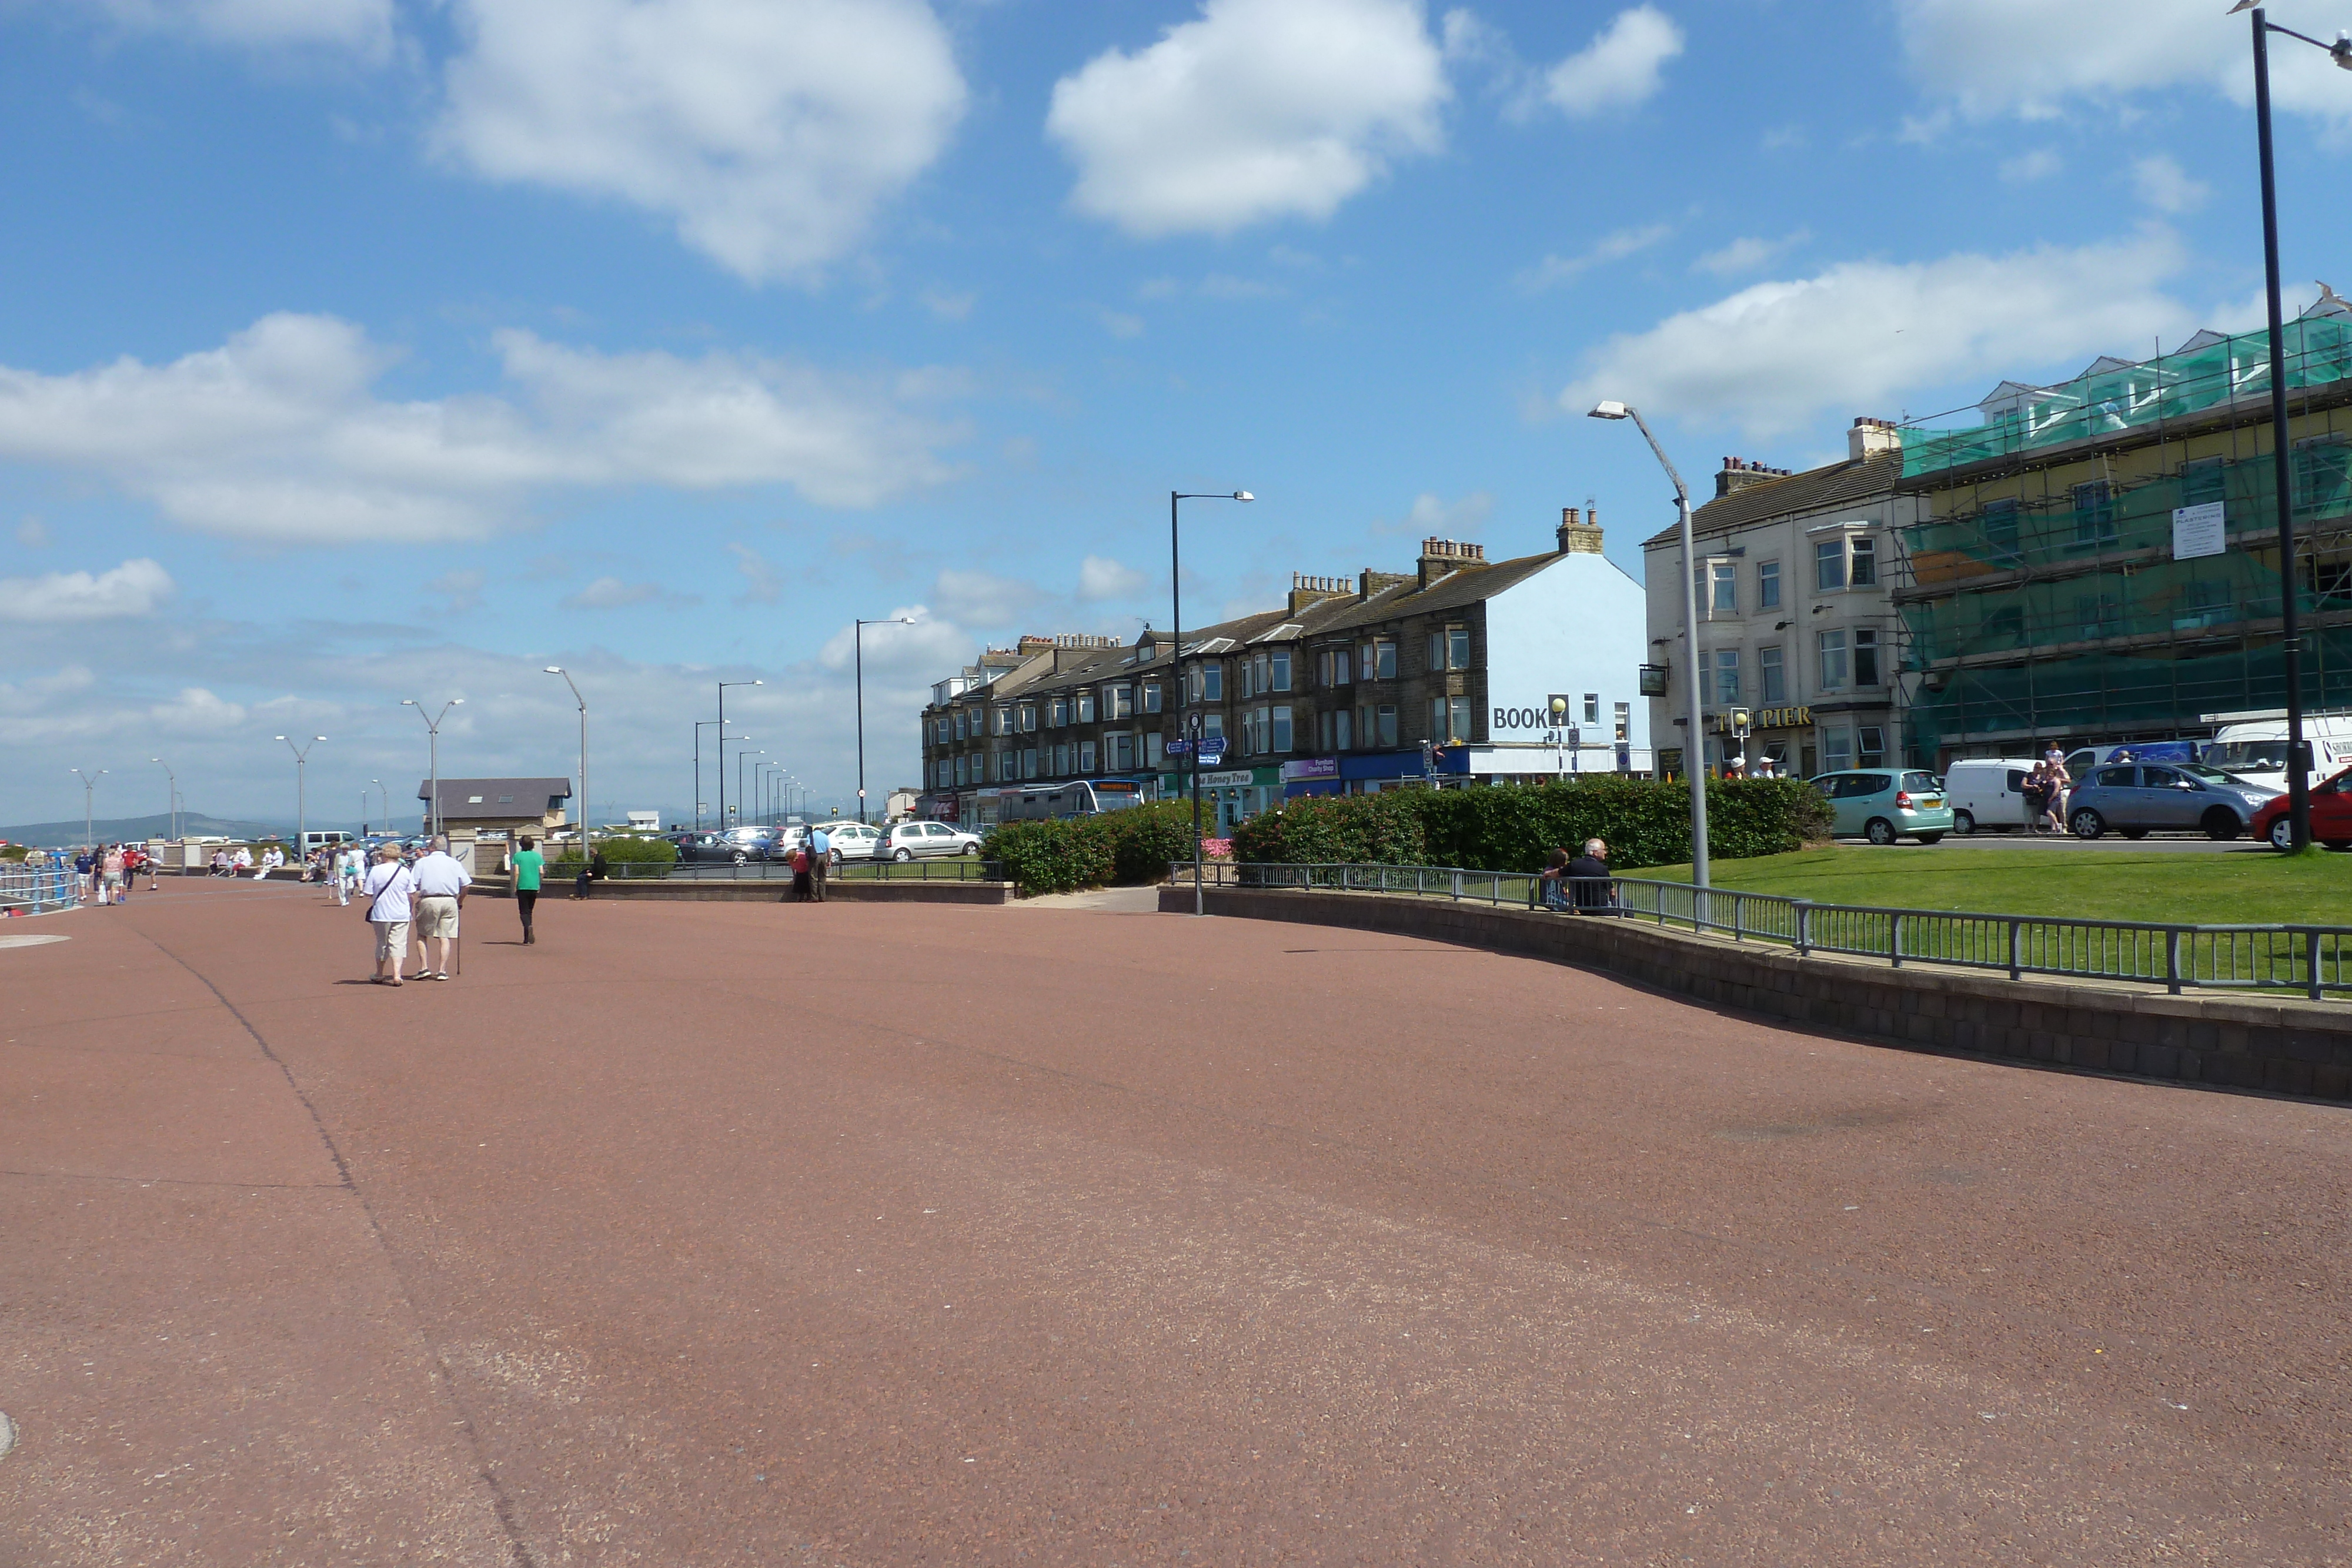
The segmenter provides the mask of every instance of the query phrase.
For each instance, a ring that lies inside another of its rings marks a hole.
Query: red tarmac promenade
[[[2327,1107],[1905,1053],[1762,1026],[1559,967],[1354,931],[1087,910],[865,904],[542,904],[538,947],[514,946],[511,904],[469,905],[461,979],[376,988],[362,916],[298,886],[189,883],[106,910],[1,923],[0,969],[0,1402],[18,1437],[0,1464],[0,1565],[496,1565],[1322,1564],[2307,1564],[2352,1563],[2350,1113]]]

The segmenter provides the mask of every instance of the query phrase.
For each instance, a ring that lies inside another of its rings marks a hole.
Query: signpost
[[[1222,761],[1225,749],[1225,738],[1222,736],[1207,736],[1202,737],[1198,744],[1198,757],[1201,766],[1214,767]]]

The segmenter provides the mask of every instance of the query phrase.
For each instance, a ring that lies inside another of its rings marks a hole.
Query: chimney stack
[[[1597,521],[1597,508],[1591,508],[1582,516],[1576,507],[1563,507],[1562,520],[1557,531],[1559,553],[1602,553],[1602,531]]]
[[[1850,461],[1858,463],[1880,453],[1902,449],[1901,430],[1892,422],[1868,416],[1856,417],[1849,432],[1849,448]]]
[[[1726,455],[1722,460],[1722,466],[1716,476],[1716,497],[1720,498],[1752,486],[1788,476],[1791,470],[1769,466],[1751,459]]]
[[[1424,590],[1451,573],[1471,567],[1485,566],[1483,545],[1431,538],[1425,539],[1418,564],[1419,588]]]

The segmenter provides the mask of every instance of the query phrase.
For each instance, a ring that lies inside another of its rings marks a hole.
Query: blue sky
[[[691,734],[719,676],[766,683],[730,695],[730,720],[828,803],[851,798],[850,619],[911,616],[866,635],[869,786],[915,778],[913,713],[929,682],[1020,631],[1133,632],[1167,617],[1166,491],[1249,487],[1260,501],[1187,515],[1187,619],[1271,602],[1289,573],[1402,564],[1426,532],[1479,540],[1496,558],[1546,548],[1559,506],[1597,502],[1613,558],[1639,574],[1638,539],[1672,520],[1669,495],[1632,432],[1574,416],[1599,394],[1641,402],[1701,494],[1725,453],[1796,467],[1843,454],[1846,423],[1963,405],[2003,376],[2047,377],[2261,316],[2246,26],[2214,0],[1867,0],[1851,6],[1736,0],[1426,8],[1405,0],[1218,0],[1087,6],[993,0],[0,0],[0,821],[66,817],[82,803],[70,768],[108,768],[101,814],[161,810],[163,754],[197,810],[291,816],[292,763],[275,734],[313,735],[313,810],[340,820],[373,777],[412,794],[425,737],[399,699],[466,697],[444,735],[445,772],[571,772],[577,725],[557,662],[588,695],[597,812],[691,806]],[[2293,44],[2277,59],[2285,268],[2294,305],[2323,277],[2350,288],[2341,205],[2352,77]],[[2329,38],[2352,14],[2283,0],[2273,18]]]

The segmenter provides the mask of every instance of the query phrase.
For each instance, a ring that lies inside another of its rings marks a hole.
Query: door
[[[2138,788],[2137,768],[2128,766],[2111,766],[2095,769],[2088,775],[2095,787],[2092,803],[2111,828],[2138,828],[2150,825],[2146,819],[2147,809]],[[2070,798],[2067,806],[2070,816],[2074,803]]]
[[[2210,802],[2196,781],[2174,768],[2152,765],[2142,768],[2140,795],[2149,827],[2178,829],[2194,828]]]

